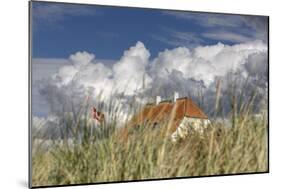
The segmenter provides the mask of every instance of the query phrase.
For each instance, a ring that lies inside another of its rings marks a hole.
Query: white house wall
[[[208,119],[193,118],[189,117],[184,117],[183,119],[174,133],[173,132],[171,136],[172,140],[172,141],[176,141],[180,138],[184,138],[193,130],[198,132],[202,134],[207,127],[210,123],[210,120]]]

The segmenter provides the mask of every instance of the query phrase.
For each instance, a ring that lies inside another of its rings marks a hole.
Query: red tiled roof
[[[184,117],[185,116],[195,118],[204,119],[208,119],[207,115],[189,98],[184,97],[186,98],[181,98],[179,99],[174,103],[168,101],[159,103],[158,105],[146,105],[139,113],[134,116],[130,122],[130,125],[135,125],[146,124],[151,125],[155,123],[164,122],[169,122],[171,123],[173,128],[176,128],[180,122]]]

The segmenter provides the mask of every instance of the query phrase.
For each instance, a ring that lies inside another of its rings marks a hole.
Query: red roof
[[[189,98],[185,97],[186,98],[180,98],[174,103],[170,101],[165,101],[161,102],[157,105],[146,105],[139,113],[134,116],[130,122],[130,125],[138,125],[145,124],[152,125],[156,123],[163,122],[168,124],[168,123],[172,124],[173,131],[175,129],[176,129],[180,122],[185,116],[195,118],[204,119],[208,119],[207,115]]]

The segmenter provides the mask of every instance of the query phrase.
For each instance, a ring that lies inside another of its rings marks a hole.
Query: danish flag
[[[94,106],[92,109],[92,113],[91,111],[92,115],[92,118],[100,122],[102,118],[102,116],[101,112],[98,112]]]

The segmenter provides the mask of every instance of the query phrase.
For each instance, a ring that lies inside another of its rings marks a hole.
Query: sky
[[[102,92],[104,97],[100,100],[106,101],[110,96],[116,98],[123,108],[121,112],[125,115],[128,110],[128,103],[134,100],[140,103],[148,102],[151,98],[143,99],[144,96],[149,97],[160,95],[166,98],[170,98],[173,91],[178,91],[181,96],[195,96],[198,87],[204,88],[204,95],[212,101],[217,78],[227,79],[230,74],[235,73],[242,80],[250,81],[251,86],[257,86],[261,88],[261,96],[265,96],[268,81],[267,74],[268,18],[261,16],[234,15],[180,11],[102,6],[38,2],[32,2],[32,101],[33,115],[37,117],[47,117],[60,111],[62,106],[70,99],[75,101],[79,104],[86,94],[91,96],[94,105]],[[207,104],[206,110],[213,104]],[[63,107],[64,112],[70,107]]]
[[[155,57],[160,51],[180,46],[193,47],[200,45],[212,45],[221,42],[225,44],[232,44],[259,39],[267,42],[267,18],[263,17],[232,15],[199,13],[147,9],[114,7],[89,5],[62,4],[56,3],[33,2],[32,7],[32,16],[33,24],[32,28],[33,40],[33,58],[67,58],[69,55],[78,51],[94,51],[98,59],[117,59],[122,55],[123,51],[138,41],[142,41],[150,51],[151,57]]]

